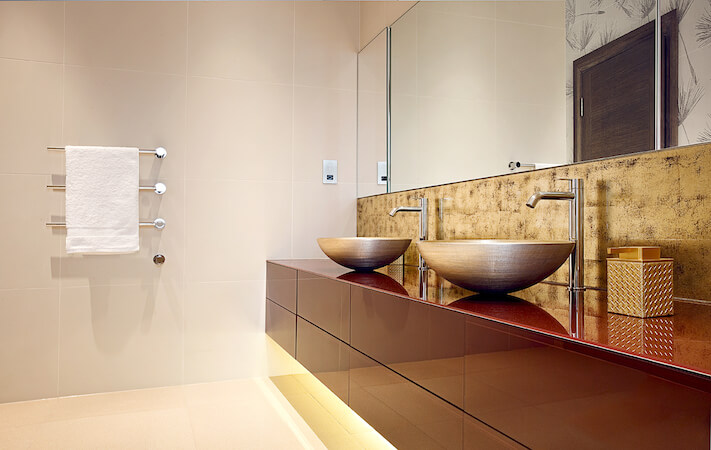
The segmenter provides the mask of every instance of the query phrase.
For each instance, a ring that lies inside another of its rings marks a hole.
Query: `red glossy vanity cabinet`
[[[297,315],[267,299],[267,333],[288,350],[293,344],[290,336],[295,336],[295,358],[385,437],[398,448],[513,448],[523,446],[534,448],[710,448],[711,400],[708,379],[638,358],[537,329],[499,321],[457,308],[438,305],[357,283],[357,277],[337,278],[343,274],[328,265],[318,274],[307,262],[286,261],[283,269],[295,270],[297,282],[293,285]],[[279,274],[282,284],[288,273],[268,262],[268,274]]]

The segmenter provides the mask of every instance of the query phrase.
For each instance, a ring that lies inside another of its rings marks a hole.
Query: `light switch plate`
[[[338,176],[337,175],[338,171],[337,166],[337,160],[323,160],[323,184],[337,184],[338,180]]]
[[[386,185],[387,183],[387,162],[385,161],[381,161],[377,162],[377,184],[380,185]]]

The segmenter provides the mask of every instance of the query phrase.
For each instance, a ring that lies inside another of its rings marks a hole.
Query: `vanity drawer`
[[[265,330],[267,335],[271,337],[274,341],[287,351],[292,357],[295,356],[296,336],[296,315],[267,298],[266,303],[266,309]]]
[[[326,386],[347,404],[348,401],[349,357],[350,347],[302,318],[297,317],[297,338],[296,359]]]
[[[371,290],[352,286],[351,291],[351,346],[455,405],[460,407],[464,407],[464,358],[465,316],[453,311]]]
[[[298,299],[297,314],[324,330],[347,343],[350,342],[350,284],[343,282],[337,281],[299,270],[298,277]]]
[[[410,449],[501,449],[524,448],[506,437],[396,373],[357,351],[351,349],[349,391],[349,406],[385,438],[397,448]]]
[[[295,314],[296,310],[297,280],[297,270],[268,262],[266,270],[266,297],[276,303],[280,305]]]

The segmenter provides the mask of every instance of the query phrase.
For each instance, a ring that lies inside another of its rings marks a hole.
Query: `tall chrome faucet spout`
[[[535,208],[539,201],[544,199],[553,200],[574,200],[576,194],[572,192],[536,192],[530,197],[525,205],[531,208]]]
[[[583,311],[584,271],[584,194],[583,190],[584,184],[582,179],[569,179],[570,191],[564,192],[536,192],[526,201],[526,206],[533,208],[542,200],[566,200],[570,202],[569,217],[569,238],[575,242],[574,249],[569,258],[569,277],[570,309],[570,322],[571,334],[576,337],[583,337]]]
[[[392,209],[389,214],[392,218],[399,212],[418,212],[420,217],[419,232],[419,240],[427,240],[428,230],[428,198],[419,198],[419,206],[400,206]],[[420,270],[426,270],[426,266],[424,260],[420,254],[419,259],[419,264],[418,266]]]

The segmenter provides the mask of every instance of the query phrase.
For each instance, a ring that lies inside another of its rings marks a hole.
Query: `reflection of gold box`
[[[669,361],[673,360],[673,318],[665,317],[643,319],[613,314],[608,317],[608,345],[639,354],[646,355]]]
[[[619,258],[608,258],[607,262],[608,276],[608,312],[644,318],[673,315],[673,258],[660,258],[660,247],[623,247],[608,249],[608,254],[619,254]]]

